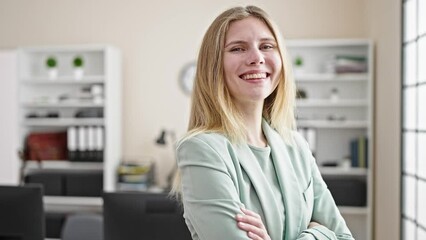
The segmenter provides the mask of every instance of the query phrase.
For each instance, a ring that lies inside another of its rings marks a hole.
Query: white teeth
[[[266,78],[266,75],[268,74],[264,73],[256,73],[254,74],[247,74],[242,76],[242,79],[246,80],[253,79],[257,79]]]

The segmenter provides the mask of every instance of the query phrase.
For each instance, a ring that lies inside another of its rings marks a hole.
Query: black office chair
[[[173,199],[169,198],[167,194],[163,193],[142,193],[134,192],[130,193],[117,192],[113,193],[103,193],[104,235],[104,240],[111,240],[135,239],[158,240],[168,240],[172,239],[185,240],[192,240],[191,235],[185,223],[181,206]]]
[[[81,213],[77,214],[73,214],[67,217],[63,229],[61,239],[64,240],[103,240],[103,220],[101,214],[89,213]]]
[[[33,185],[34,186],[0,186],[0,239],[9,240],[43,240],[45,237],[45,221],[43,201],[42,199],[43,193],[42,187]]]

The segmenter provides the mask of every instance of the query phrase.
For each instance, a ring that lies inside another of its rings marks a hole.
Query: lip
[[[239,78],[245,81],[260,81],[264,79],[266,79],[270,77],[270,73],[266,71],[254,70],[250,70],[252,71],[248,71],[243,73],[239,75]],[[264,74],[267,76],[264,78],[256,78],[248,79],[244,79],[243,76],[248,75],[250,74]]]

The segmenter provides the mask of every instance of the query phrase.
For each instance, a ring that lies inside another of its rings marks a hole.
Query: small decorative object
[[[294,68],[294,70],[295,74],[299,74],[303,72],[304,72],[304,61],[302,57],[300,56],[296,56],[298,57],[295,57],[293,62]]]
[[[341,168],[349,170],[351,167],[351,160],[350,156],[345,156],[347,157],[344,157],[341,161],[339,165]]]
[[[294,62],[295,66],[302,66],[303,64],[303,59],[299,56],[296,57]]]
[[[84,61],[82,57],[80,56],[76,56],[73,60],[74,74],[74,78],[77,80],[81,80],[83,76],[84,72],[83,68],[84,64]]]
[[[57,78],[58,74],[57,65],[57,61],[55,57],[51,56],[46,59],[46,66],[48,71],[48,75],[50,80],[55,80]]]
[[[160,134],[155,140],[156,144],[161,145],[168,145],[170,139],[173,145],[176,141],[176,139],[175,132],[172,130],[161,129]],[[168,142],[167,138],[170,138]]]
[[[174,131],[172,130],[161,129],[160,133],[156,139],[155,138],[155,143],[160,146],[162,147],[166,147],[169,145],[171,148],[175,157],[176,153],[176,149],[175,151],[176,143],[176,136]],[[177,166],[175,163],[172,168],[169,171],[167,175],[166,184],[166,189],[169,190],[171,189],[173,180],[177,170]]]
[[[182,68],[179,78],[179,82],[182,90],[185,94],[189,95],[192,93],[193,87],[194,82],[196,73],[196,63],[195,61],[187,64]]]
[[[129,162],[124,162],[120,164],[117,171],[118,173],[118,186],[117,186],[120,191],[145,191],[149,189],[155,182],[155,164],[152,162],[146,162],[133,161]]]
[[[345,121],[346,119],[346,117],[344,115],[332,114],[327,116],[327,120],[332,121]]]
[[[103,104],[104,101],[103,96],[103,86],[101,85],[92,85],[90,91],[93,97],[93,103],[98,104]]]
[[[330,100],[333,101],[338,101],[339,99],[338,89],[336,88],[332,88],[331,91]]]
[[[307,97],[306,91],[302,89],[298,88],[297,87],[296,94],[296,98],[299,99],[306,99]]]

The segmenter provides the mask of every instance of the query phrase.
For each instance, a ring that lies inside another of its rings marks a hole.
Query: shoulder
[[[230,144],[229,140],[223,135],[219,133],[198,133],[196,134],[187,136],[178,141],[176,149],[178,150],[183,149],[188,147],[201,146],[207,147],[213,149],[222,147],[226,147],[226,145]]]
[[[195,165],[193,164],[199,165],[201,161],[203,165],[212,165],[217,164],[221,165],[223,164],[228,165],[232,161],[230,157],[230,153],[233,149],[232,145],[228,139],[224,135],[217,133],[197,133],[197,134],[186,137],[179,141],[176,148],[177,160],[179,165],[188,164]]]
[[[177,164],[180,169],[196,167],[205,171],[218,171],[226,174],[230,176],[235,174],[235,170],[238,165],[234,148],[230,141],[222,134],[214,133],[199,133],[194,135],[184,138],[178,143],[176,150],[176,156]]]

